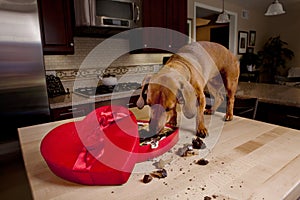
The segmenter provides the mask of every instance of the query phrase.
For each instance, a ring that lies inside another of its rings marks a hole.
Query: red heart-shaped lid
[[[119,106],[104,106],[96,109],[85,117],[82,121],[66,123],[55,128],[48,133],[43,139],[40,146],[41,154],[54,174],[64,179],[74,182],[91,185],[116,185],[126,183],[132,171],[137,160],[136,154],[139,150],[139,139],[137,123],[136,119],[132,112],[126,108]]]

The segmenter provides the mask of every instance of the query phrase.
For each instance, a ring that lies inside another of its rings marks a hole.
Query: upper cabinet
[[[187,35],[187,0],[143,0],[143,27],[158,27],[165,28],[167,31],[162,30],[162,33],[160,30],[160,36],[152,33],[148,34],[146,33],[143,39],[144,47],[147,47],[147,44],[158,45],[164,44],[164,50],[177,51],[175,50],[187,43],[187,38],[182,35],[177,33],[177,31],[183,34]],[[173,31],[169,30],[175,30]]]
[[[40,21],[41,34],[42,38],[43,50],[45,55],[54,54],[73,54],[74,52],[73,29],[73,25],[74,9],[72,0],[38,0]]]

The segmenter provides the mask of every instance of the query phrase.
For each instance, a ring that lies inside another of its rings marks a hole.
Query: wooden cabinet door
[[[74,12],[72,0],[38,0],[39,7],[40,23],[41,32],[43,47],[44,54],[74,54],[73,29],[73,16]]]
[[[129,108],[136,107],[136,103],[139,97],[140,96],[130,96],[132,97],[127,97],[123,98],[110,100],[106,101],[96,102],[95,103],[94,107],[95,109],[101,107],[101,106],[114,105],[125,106],[123,107]]]
[[[68,119],[76,117],[85,116],[91,112],[92,110],[92,105],[90,104],[83,104],[81,105],[71,106],[59,108],[53,109],[50,110],[51,115],[51,119],[52,121],[56,121],[61,120]]]
[[[150,46],[155,46],[162,47],[165,51],[176,52],[177,49],[182,46],[187,42],[186,38],[182,35],[174,33],[170,33],[170,30],[174,30],[186,35],[187,31],[187,0],[143,0],[143,27],[158,27],[165,28],[165,30],[160,30],[159,33],[155,32],[147,31],[143,33],[143,46],[146,48]],[[146,49],[143,51],[150,52],[160,52],[160,50]]]
[[[167,0],[167,28],[177,31],[185,35],[177,34],[176,32],[172,32],[172,33],[173,34],[169,35],[167,47],[173,51],[175,51],[179,48],[188,43],[187,34],[187,0]]]

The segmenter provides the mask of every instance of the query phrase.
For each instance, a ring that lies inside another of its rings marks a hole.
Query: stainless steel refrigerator
[[[42,47],[39,23],[37,0],[0,0],[0,104],[1,108],[0,113],[0,144],[12,140],[18,140],[17,128],[47,122],[49,121],[49,105],[48,101]]]

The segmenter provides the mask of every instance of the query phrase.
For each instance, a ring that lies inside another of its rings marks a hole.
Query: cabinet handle
[[[71,41],[70,46],[73,47],[74,45],[73,41],[72,43]]]
[[[134,103],[129,103],[125,105],[129,106],[127,107],[132,106],[134,105]]]
[[[68,111],[74,111],[78,110],[78,108],[69,108]]]
[[[299,119],[299,117],[298,116],[290,115],[286,115],[286,117],[297,119]]]

